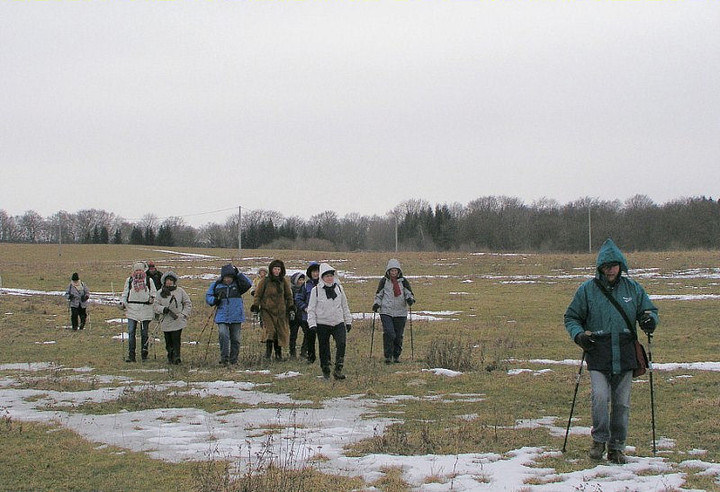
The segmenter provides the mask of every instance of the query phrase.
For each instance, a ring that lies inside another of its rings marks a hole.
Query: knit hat
[[[134,272],[135,271],[140,270],[145,271],[147,268],[145,263],[141,261],[139,261],[134,263],[132,268]]]
[[[73,281],[77,282],[79,280],[79,276],[77,272],[76,272],[72,274],[71,279]]]

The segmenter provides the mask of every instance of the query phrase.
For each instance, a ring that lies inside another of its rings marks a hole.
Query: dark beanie
[[[71,280],[73,281],[77,281],[79,280],[79,276],[77,272],[76,272],[72,274]]]

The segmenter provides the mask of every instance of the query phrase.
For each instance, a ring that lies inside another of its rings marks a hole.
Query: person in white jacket
[[[345,378],[343,371],[346,343],[346,334],[351,330],[352,318],[347,299],[343,289],[335,280],[335,271],[328,263],[322,263],[319,270],[320,274],[320,281],[310,292],[307,312],[309,329],[318,333],[320,363],[324,378],[329,380],[331,363],[330,352],[330,336],[335,340],[336,350],[335,365],[333,373],[334,378],[340,380]]]
[[[153,304],[157,293],[154,283],[146,274],[147,267],[144,262],[135,262],[131,276],[126,280],[121,299],[121,304],[126,313],[128,324],[129,351],[125,362],[136,362],[136,339],[135,335],[137,324],[141,323],[141,356],[143,361],[147,360],[148,354],[148,332],[150,323],[154,316]]]
[[[174,272],[169,271],[161,276],[161,291],[154,304],[154,312],[160,316],[160,326],[164,334],[168,364],[181,364],[181,332],[187,325],[187,320],[192,310],[192,303],[189,296],[183,288],[177,286],[178,277]]]

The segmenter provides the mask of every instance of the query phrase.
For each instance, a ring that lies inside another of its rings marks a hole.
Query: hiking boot
[[[393,360],[394,363],[400,363],[399,357],[395,357]]]
[[[610,449],[607,456],[609,462],[622,465],[627,463],[626,456],[622,450],[616,450]]]
[[[385,364],[392,364],[392,359],[388,358],[385,359]]]
[[[343,370],[342,366],[336,366],[333,372],[333,377],[337,380],[343,380],[347,377],[343,374],[342,370]]]
[[[601,442],[593,441],[593,445],[589,453],[589,457],[594,460],[602,460],[605,449],[605,443]]]
[[[125,362],[129,363],[133,363],[137,361],[136,360],[134,356],[133,357],[129,357],[125,358]]]
[[[325,380],[329,380],[330,378],[330,371],[328,370],[323,370],[323,377]]]

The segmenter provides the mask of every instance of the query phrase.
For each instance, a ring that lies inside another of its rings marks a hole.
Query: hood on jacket
[[[312,261],[306,270],[306,279],[311,279],[312,277],[311,275],[312,271],[319,270],[320,265],[318,262]]]
[[[336,273],[336,270],[328,264],[327,263],[324,263],[320,264],[319,269],[320,279],[322,279],[322,276],[327,273],[330,272]]]
[[[178,276],[173,272],[171,271],[167,271],[169,272],[164,273],[161,278],[161,285],[165,286],[165,282],[167,278],[172,278],[177,285],[178,280]]]
[[[272,272],[274,267],[280,267],[281,269],[280,276],[279,274],[278,278],[281,278],[285,276],[286,272],[284,262],[278,259],[272,260],[268,267],[268,276],[272,278]]]
[[[403,277],[401,267],[399,260],[395,259],[390,259],[387,264],[386,269],[385,276],[389,278],[390,276],[389,274],[389,270],[394,269],[392,268],[398,269],[398,278]]]
[[[305,278],[305,274],[301,272],[296,272],[290,278],[292,285],[297,285],[297,281],[301,278]]]
[[[597,276],[601,275],[600,269],[603,264],[616,262],[619,263],[621,271],[627,273],[628,269],[627,261],[622,252],[612,240],[609,237],[602,245],[599,251],[596,262],[597,272]]]
[[[237,278],[237,269],[231,264],[225,264],[221,269],[220,275],[220,279],[221,279],[227,276],[232,276],[233,278]]]

